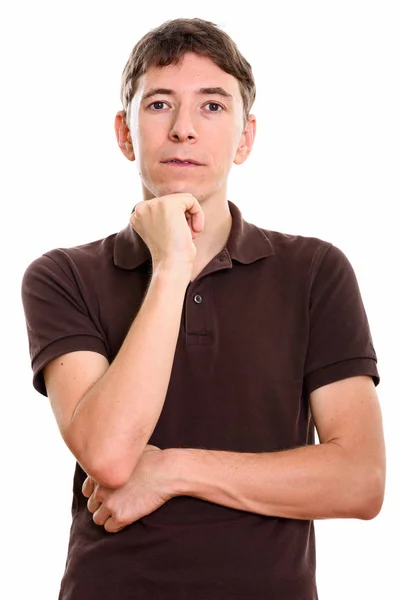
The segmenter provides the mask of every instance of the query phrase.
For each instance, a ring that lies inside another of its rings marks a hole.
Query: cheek
[[[151,159],[152,157],[156,157],[160,155],[165,147],[166,135],[165,130],[160,123],[160,127],[156,128],[143,125],[137,130],[137,144],[139,155],[142,155],[146,159]]]
[[[215,132],[212,143],[210,145],[211,150],[220,155],[225,157],[225,159],[229,159],[235,155],[240,141],[241,137],[236,128],[231,124]]]
[[[215,157],[221,170],[225,171],[229,171],[231,167],[237,151],[237,146],[238,144],[231,134],[227,134],[227,135],[224,139],[221,135],[218,140],[216,140],[213,151]],[[220,141],[223,140],[223,143]]]
[[[141,132],[139,132],[134,145],[135,156],[139,172],[142,172],[149,168],[149,159],[154,153],[146,135]]]

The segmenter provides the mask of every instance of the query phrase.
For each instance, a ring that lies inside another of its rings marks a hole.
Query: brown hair
[[[121,99],[128,124],[131,102],[137,89],[139,79],[151,66],[162,67],[171,64],[178,64],[186,52],[192,52],[209,58],[224,71],[232,75],[238,80],[244,107],[244,124],[246,124],[249,113],[255,99],[256,89],[251,66],[239,51],[236,45],[229,35],[217,27],[214,23],[198,18],[180,18],[167,21],[144,35],[134,47],[125,66],[122,74],[121,91]]]

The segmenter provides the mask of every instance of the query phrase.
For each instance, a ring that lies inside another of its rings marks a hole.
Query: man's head
[[[127,158],[138,161],[138,168],[147,198],[177,192],[190,192],[201,200],[224,186],[232,163],[241,164],[251,151],[255,132],[255,117],[249,114],[255,98],[255,85],[251,67],[228,35],[211,22],[198,19],[177,19],[165,23],[145,35],[133,49],[122,74],[121,98],[124,109],[117,114],[115,126],[120,148]],[[172,158],[192,159],[201,164],[197,167],[183,167],[164,162]]]

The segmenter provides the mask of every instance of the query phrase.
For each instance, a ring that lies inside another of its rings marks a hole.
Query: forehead
[[[165,88],[172,88],[178,93],[183,91],[194,92],[200,88],[221,87],[231,94],[238,102],[241,98],[240,89],[238,80],[233,76],[223,70],[209,58],[192,53],[186,53],[178,64],[172,64],[162,67],[151,66],[140,78],[137,90],[137,95],[142,96],[150,88],[156,87]]]

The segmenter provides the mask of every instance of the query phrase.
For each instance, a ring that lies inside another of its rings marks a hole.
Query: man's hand
[[[165,455],[161,449],[152,445],[146,445],[140,460],[127,483],[118,489],[112,489],[101,486],[88,475],[82,486],[82,494],[89,499],[87,505],[89,510],[93,515],[93,521],[98,525],[104,525],[105,530],[112,533],[122,530],[126,526],[156,510],[174,496],[168,484],[167,469],[165,463]]]

